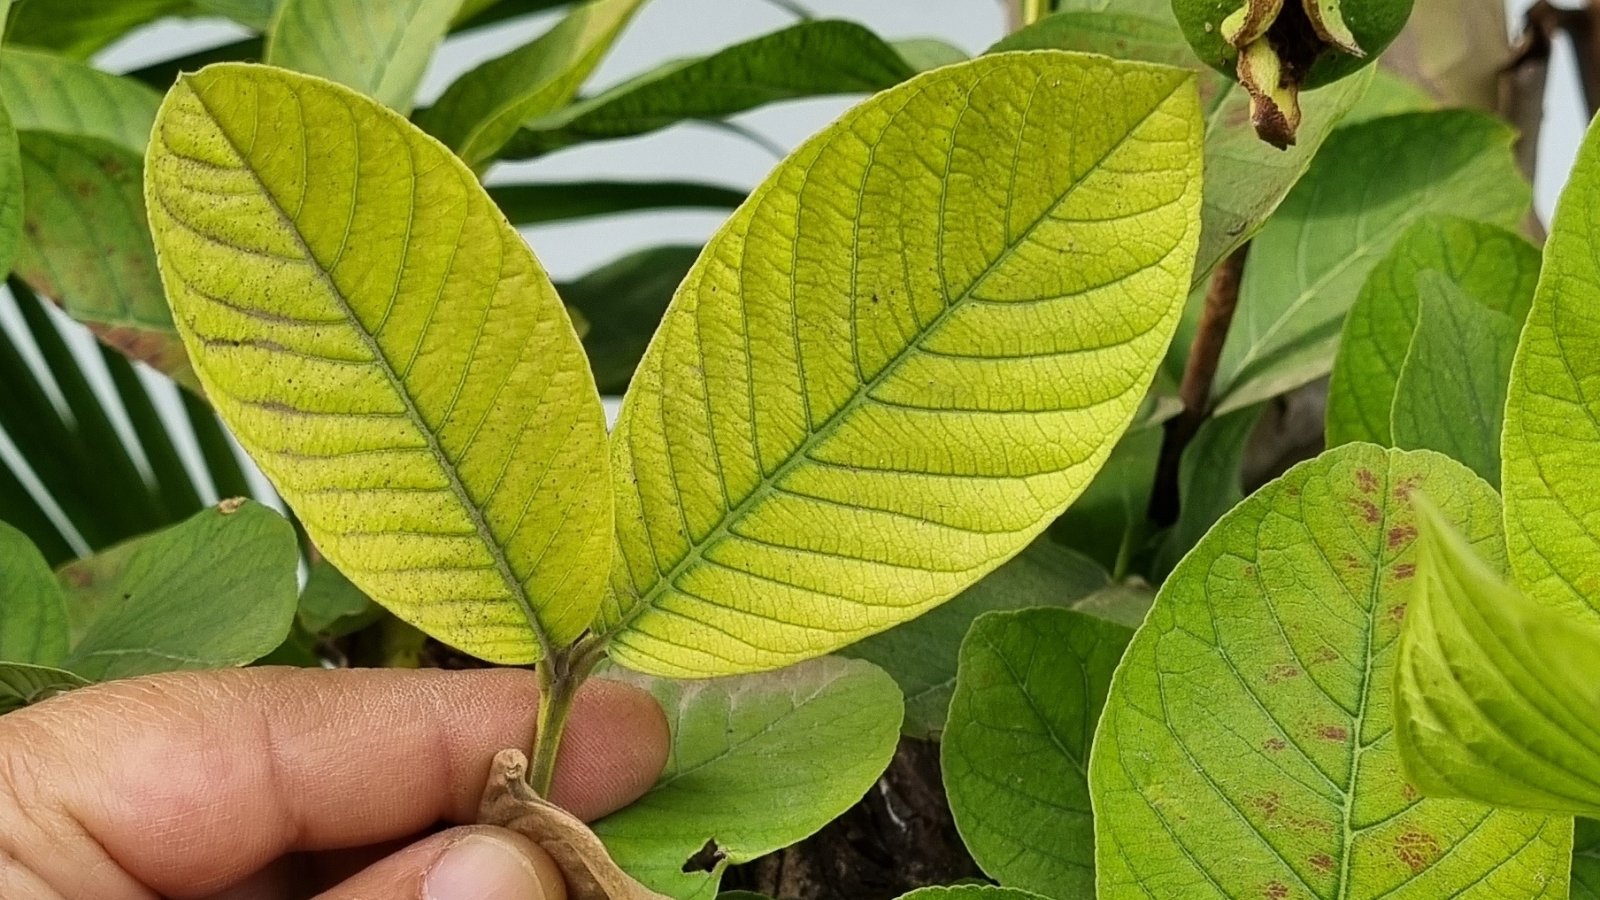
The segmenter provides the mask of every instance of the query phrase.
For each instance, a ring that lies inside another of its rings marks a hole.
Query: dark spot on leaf
[[[1318,737],[1328,741],[1341,742],[1348,740],[1349,734],[1348,730],[1345,726],[1328,724],[1317,727],[1316,732]]]
[[[1287,743],[1282,738],[1274,737],[1266,740],[1263,744],[1263,749],[1274,752],[1282,751],[1287,748]]]
[[[1298,677],[1301,673],[1299,667],[1286,663],[1279,663],[1272,666],[1268,671],[1264,679],[1266,684],[1274,684],[1287,679]]]
[[[1399,603],[1392,607],[1388,613],[1389,618],[1397,624],[1403,622],[1406,613],[1407,603]]]
[[[1403,783],[1401,789],[1402,798],[1409,802],[1413,802],[1418,799],[1419,793],[1415,787],[1408,783]]]
[[[1333,867],[1334,861],[1329,854],[1322,852],[1318,852],[1308,858],[1308,862],[1317,872],[1325,874],[1331,871]]]
[[[1254,797],[1249,801],[1250,805],[1256,808],[1265,819],[1272,819],[1281,808],[1281,795],[1276,792],[1270,792]]]
[[[695,873],[699,872],[708,873],[716,871],[718,865],[726,859],[726,853],[719,847],[714,839],[709,839],[702,848],[687,859],[681,869],[682,873]]]
[[[1364,520],[1369,523],[1375,524],[1381,521],[1382,517],[1381,510],[1373,502],[1366,500],[1359,500],[1357,504],[1361,510]]]
[[[1413,577],[1415,573],[1415,565],[1410,563],[1407,563],[1394,566],[1394,576],[1396,580],[1407,580]]]
[[[1413,525],[1391,527],[1387,534],[1387,543],[1390,549],[1395,549],[1415,538],[1417,534],[1417,528]]]
[[[1264,896],[1270,900],[1284,900],[1289,894],[1289,887],[1280,881],[1274,880],[1267,885],[1264,892]]]
[[[1438,839],[1432,835],[1411,829],[1398,836],[1395,841],[1395,851],[1398,858],[1410,868],[1413,873],[1420,872],[1437,858],[1441,849]]]
[[[1364,493],[1370,494],[1376,492],[1378,483],[1373,471],[1364,467],[1359,469],[1356,474],[1356,480],[1358,488]]]
[[[1395,487],[1393,493],[1396,499],[1403,502],[1408,501],[1410,494],[1421,484],[1421,477],[1413,475],[1401,480]]]
[[[1335,661],[1340,658],[1338,652],[1332,647],[1327,645],[1323,645],[1312,655],[1311,661],[1317,663],[1327,663]]]

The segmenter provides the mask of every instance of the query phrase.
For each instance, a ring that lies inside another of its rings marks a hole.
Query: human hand
[[[528,671],[308,670],[262,668],[165,675],[85,688],[0,718],[0,897],[36,900],[151,900],[156,897],[270,900],[316,896],[330,900],[564,900],[565,891],[553,862],[531,841],[504,829],[470,825],[429,833],[437,824],[473,822],[492,756],[500,749],[526,746],[533,733],[538,691]],[[650,696],[627,685],[595,680],[581,689],[563,743],[551,799],[588,821],[631,803],[654,783],[665,764],[669,734],[663,714]]]

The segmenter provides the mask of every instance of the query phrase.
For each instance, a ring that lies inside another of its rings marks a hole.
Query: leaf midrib
[[[811,458],[811,451],[827,440],[854,414],[879,386],[899,370],[927,338],[935,334],[955,311],[960,308],[986,281],[1046,221],[1112,156],[1116,153],[1185,85],[1193,83],[1193,74],[1177,79],[1170,90],[1152,103],[1148,110],[1110,147],[1010,242],[958,296],[947,301],[938,315],[823,422],[814,427],[779,466],[760,480],[735,507],[726,511],[705,538],[691,542],[688,551],[668,572],[662,573],[644,594],[635,596],[633,606],[600,634],[608,638],[622,632],[640,615],[652,609],[660,595],[677,590],[676,581],[701,562],[707,550],[720,544],[730,534],[733,525],[741,521],[799,466]],[[948,183],[941,186],[941,214]]]
[[[423,437],[428,450],[445,476],[451,493],[466,512],[479,539],[489,553],[502,580],[521,609],[535,637],[544,658],[552,658],[554,649],[550,638],[539,619],[528,593],[512,569],[509,561],[478,506],[466,491],[453,462],[426,421],[389,360],[373,336],[367,332],[341,292],[277,197],[249,163],[246,155],[223,126],[221,120],[190,78],[185,82],[229,148],[268,201],[322,283],[390,386],[403,403],[406,416]],[[351,116],[352,132],[359,153],[359,129],[354,110],[338,94],[330,94],[342,103]],[[302,101],[293,85],[284,83],[299,107]],[[416,216],[415,194],[413,189],[411,216]],[[408,140],[406,147],[414,162],[414,150]],[[355,216],[355,203],[353,199],[350,215],[352,222]],[[443,278],[449,279],[448,269]]]

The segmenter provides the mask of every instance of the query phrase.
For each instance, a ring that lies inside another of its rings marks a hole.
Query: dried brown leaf
[[[480,823],[504,827],[519,832],[542,846],[556,862],[566,880],[570,900],[672,900],[640,884],[618,867],[601,841],[581,820],[539,796],[526,781],[527,758],[520,750],[508,749],[498,753],[494,759],[479,812]]]

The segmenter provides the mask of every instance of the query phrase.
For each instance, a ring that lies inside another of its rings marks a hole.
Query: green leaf
[[[951,695],[956,682],[959,648],[974,620],[989,611],[1051,606],[1071,607],[1113,587],[1106,572],[1092,560],[1042,535],[1020,553],[949,601],[923,615],[841,650],[842,655],[868,660],[887,671],[903,689],[906,707],[904,730],[909,737],[933,740],[944,730]]]
[[[1201,241],[1195,271],[1195,284],[1202,284],[1217,264],[1261,231],[1322,152],[1333,154],[1345,152],[1339,144],[1327,145],[1335,130],[1369,89],[1372,68],[1301,96],[1302,118],[1294,146],[1281,151],[1260,140],[1249,120],[1250,99],[1242,87],[1229,86],[1226,95],[1212,107],[1208,116],[1205,160],[1207,184]]]
[[[22,0],[13,7],[6,29],[6,43],[47,49],[69,57],[85,59],[130,31],[153,20],[182,11],[190,0],[45,0]]]
[[[309,576],[298,603],[297,621],[304,630],[312,635],[335,637],[346,635],[370,624],[380,616],[381,610],[363,593],[326,560],[321,560],[310,566]]]
[[[142,188],[143,174],[141,155],[104,140],[39,131],[23,133],[21,141],[24,185],[24,237],[16,261],[16,272],[38,292],[58,302],[69,315],[89,325],[103,342],[197,390],[197,385],[162,290],[148,227]]]
[[[1353,124],[1404,113],[1434,110],[1439,108],[1439,104],[1430,96],[1414,83],[1381,67],[1371,67],[1374,74],[1371,85],[1359,101],[1345,117],[1344,124]]]
[[[779,101],[836,94],[871,93],[897,85],[918,71],[896,48],[855,22],[815,20],[803,22],[729,47],[709,55],[670,62],[587,99],[539,117],[524,117],[521,129],[506,148],[506,156],[516,158],[534,156],[579,143],[639,135],[688,120],[714,120]]]
[[[553,28],[533,42],[479,66],[452,83],[434,105],[418,114],[418,124],[449,146],[471,166],[480,167],[496,157],[523,124],[568,105],[590,73],[594,70],[644,0],[591,0],[574,9]]]
[[[1522,322],[1480,304],[1439,273],[1429,272],[1418,275],[1420,302],[1416,329],[1396,386],[1392,425],[1395,446],[1410,449],[1434,449],[1459,461],[1497,488],[1500,480],[1500,440],[1508,380]]]
[[[700,253],[699,246],[665,246],[634,252],[560,287],[560,293],[570,307],[578,311],[590,325],[583,342],[602,395],[621,395],[625,390],[675,291]]]
[[[89,682],[70,672],[49,667],[16,662],[0,662],[0,714],[42,701],[61,693],[89,684]]]
[[[746,191],[713,185],[688,182],[625,182],[575,182],[536,184],[493,185],[488,187],[489,195],[512,223],[519,226],[654,209],[679,208],[733,209],[747,197]]]
[[[22,232],[23,222],[23,177],[18,136],[3,101],[0,97],[0,271],[10,271]]]
[[[258,31],[267,31],[271,26],[274,15],[280,4],[280,0],[188,0],[198,12],[227,18]]]
[[[1595,447],[1600,446],[1600,397],[1593,386],[1600,370],[1600,209],[1594,198],[1600,190],[1600,129],[1590,128],[1560,201],[1544,251],[1543,268],[1516,354],[1508,391],[1502,451],[1508,549],[1516,584],[1534,600],[1594,613],[1600,601],[1600,482],[1594,462]]]
[[[494,662],[527,663],[541,655],[540,641],[568,642],[588,626],[609,566],[611,509],[602,410],[572,325],[538,261],[461,163],[396,113],[329,82],[266,67],[224,63],[188,77],[165,100],[147,167],[147,191],[164,284],[190,355],[211,402],[295,511],[318,548],[365,593],[438,639]],[[281,151],[333,131],[352,135],[304,158]]]
[[[136,81],[97,70],[86,64],[43,53],[7,47],[0,49],[0,93],[18,131],[42,131],[112,142],[137,155],[144,153],[161,95]]]
[[[450,0],[387,0],[353,3],[346,0],[280,0],[265,42],[264,62],[327,78],[345,85],[403,113],[409,112],[425,69],[443,39],[459,4]]]
[[[1368,274],[1408,226],[1426,214],[1442,212],[1513,228],[1527,212],[1530,194],[1511,154],[1513,132],[1502,122],[1478,113],[1454,110],[1393,116],[1341,129],[1329,139],[1308,173],[1253,242],[1230,335],[1220,363],[1215,389],[1220,413],[1244,407],[1318,378],[1329,370],[1342,319]]]
[[[1133,633],[1129,628],[1065,610],[1033,609],[984,615],[976,621],[961,647],[960,667],[941,750],[941,767],[952,814],[965,844],[984,872],[1004,885],[1069,897],[1094,895],[1094,833],[1088,782],[1089,749],[1114,671]]]
[[[0,585],[4,585],[4,603],[0,607],[0,661],[49,665],[58,664],[68,650],[68,627],[64,597],[44,558],[25,534],[0,521]]]
[[[1531,302],[1540,266],[1539,250],[1519,235],[1503,228],[1450,216],[1427,216],[1409,227],[1371,272],[1346,318],[1329,388],[1326,431],[1329,447],[1360,440],[1389,445],[1392,441],[1391,421],[1396,385],[1416,327],[1419,299],[1418,278],[1425,273],[1439,273],[1486,307],[1522,321]]]
[[[1571,893],[1572,900],[1600,900],[1600,822],[1590,819],[1578,818],[1575,827]]]
[[[243,665],[278,647],[289,631],[295,607],[298,548],[293,527],[273,510],[252,501],[227,501],[170,527],[65,566],[59,574],[79,636],[61,666],[87,679],[101,681],[167,671]]]
[[[786,159],[711,241],[678,293],[636,375],[612,439],[618,487],[619,564],[598,622],[619,662],[658,674],[699,675],[768,669],[824,653],[921,614],[949,598],[1020,550],[1080,493],[1141,404],[1186,293],[1198,227],[1201,122],[1191,77],[1174,69],[1054,52],[999,54],[924,74],[857,107]]]
[[[995,887],[988,884],[963,884],[956,887],[924,887],[906,894],[901,894],[901,900],[1046,900],[1038,894],[1030,894],[1025,890],[1014,890],[1009,887]]]
[[[989,49],[989,53],[1010,51],[1051,49],[1106,54],[1117,58],[1159,63],[1176,67],[1198,69],[1198,61],[1170,12],[1161,18],[1111,11],[1092,11],[1071,10],[1048,15],[1004,37]]]
[[[1162,428],[1146,427],[1128,431],[1117,444],[1099,472],[1082,493],[1051,527],[1051,532],[1068,545],[1088,555],[1119,579],[1128,573],[1135,555],[1142,550],[1149,535],[1148,508],[1164,436]]]
[[[897,747],[901,720],[901,694],[889,676],[866,662],[825,657],[777,672],[711,681],[683,682],[637,676],[621,676],[655,695],[674,724],[672,751],[664,774],[651,791],[631,805],[593,825],[618,864],[649,887],[681,900],[713,897],[725,866],[742,863],[805,839],[858,801],[885,770]],[[685,863],[706,847],[710,840],[721,854],[713,872],[685,871]]]
[[[1493,543],[1479,554],[1429,503],[1419,501],[1420,543],[1417,571],[1419,585],[1406,612],[1406,624],[1398,653],[1395,684],[1397,740],[1407,779],[1429,797],[1461,797],[1497,806],[1594,816],[1600,809],[1600,700],[1594,693],[1599,670],[1600,624],[1572,611],[1536,603],[1502,581],[1503,554]]]
[[[1099,897],[1443,897],[1479,898],[1564,896],[1558,874],[1570,854],[1566,821],[1454,801],[1419,798],[1401,777],[1392,713],[1396,641],[1407,604],[1415,599],[1416,518],[1408,498],[1424,490],[1480,549],[1500,542],[1499,504],[1493,490],[1457,463],[1430,451],[1399,451],[1352,443],[1297,466],[1225,515],[1169,577],[1115,676],[1090,760]]]
[[[1243,461],[1250,440],[1264,407],[1252,406],[1206,420],[1180,458],[1178,487],[1180,501],[1177,520],[1162,538],[1155,560],[1154,575],[1163,580],[1177,564],[1203,537],[1217,521],[1244,498]]]

